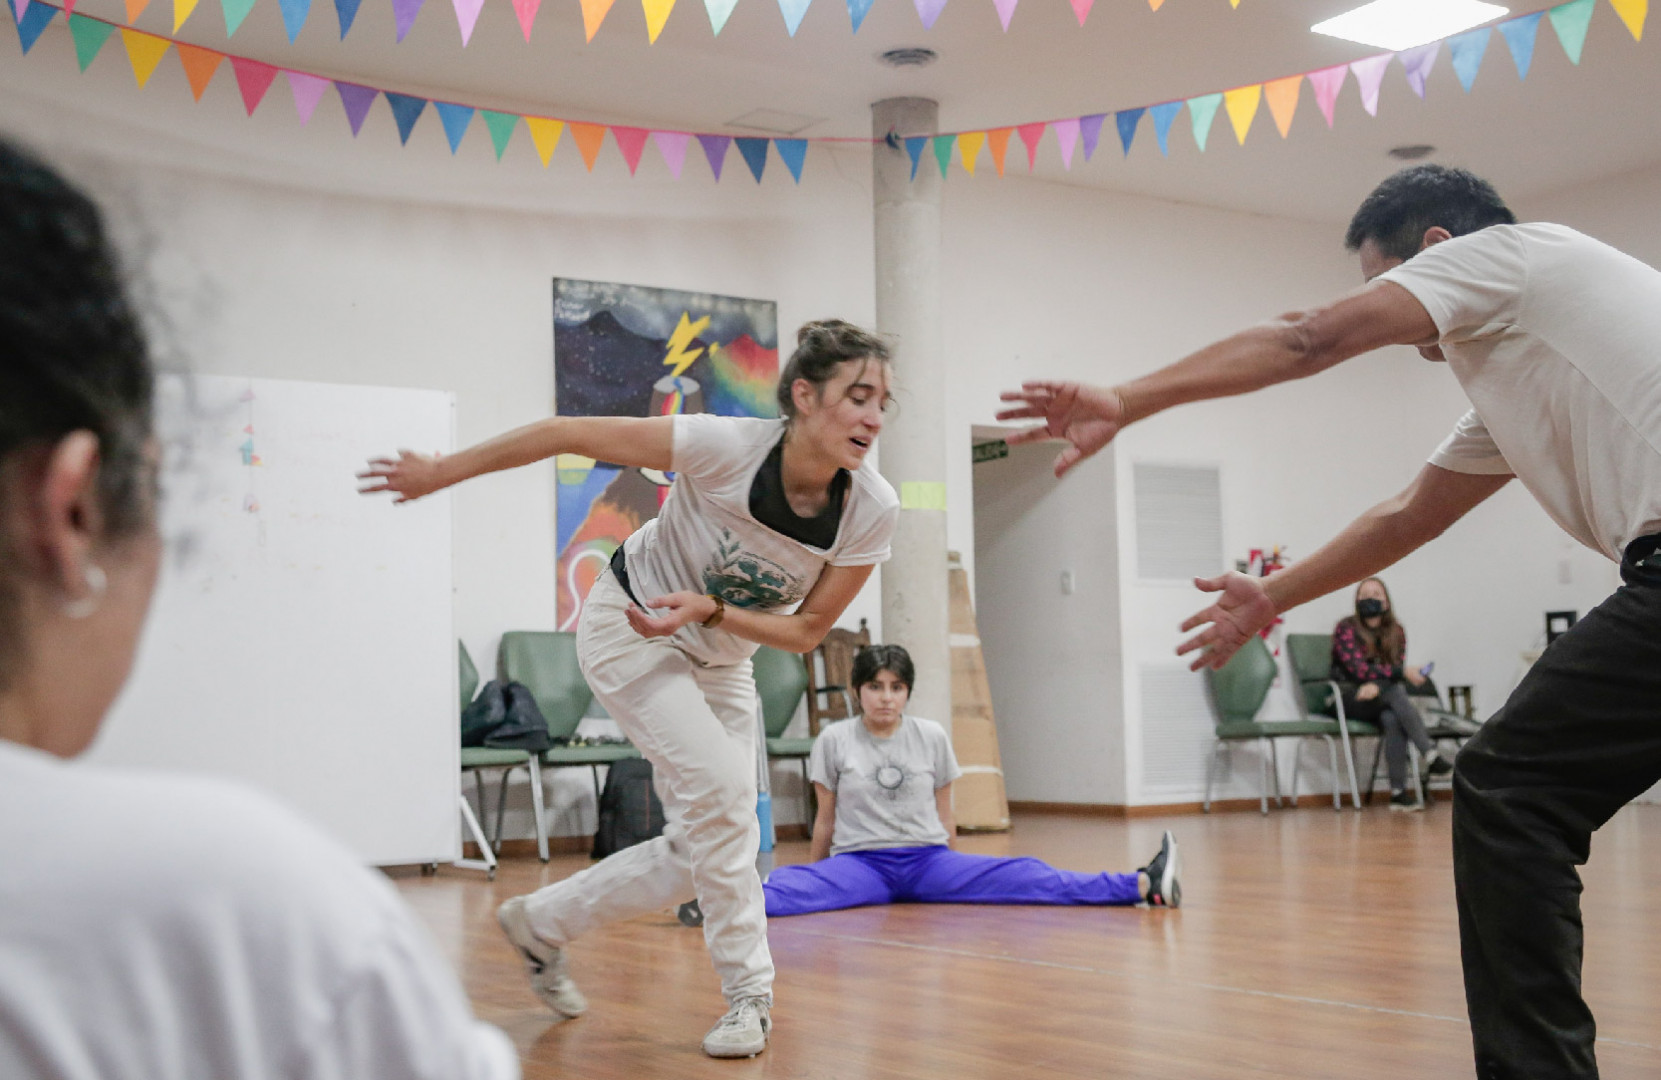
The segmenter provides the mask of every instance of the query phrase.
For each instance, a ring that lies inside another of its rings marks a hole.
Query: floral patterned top
[[[1399,681],[1405,673],[1401,665],[1384,663],[1368,659],[1366,650],[1360,639],[1355,618],[1351,617],[1338,622],[1332,641],[1332,677],[1339,682],[1358,683]],[[1404,652],[1405,656],[1405,634],[1404,630]]]

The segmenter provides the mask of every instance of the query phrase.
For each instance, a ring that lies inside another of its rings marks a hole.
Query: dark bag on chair
[[[505,703],[505,716],[502,722],[485,736],[483,745],[490,748],[520,750],[539,755],[553,746],[546,721],[529,689],[518,682],[509,682],[502,687]]]
[[[502,684],[495,680],[485,685],[474,700],[461,711],[461,747],[484,747],[486,738],[505,722],[507,714],[506,698]]]
[[[662,834],[665,824],[664,811],[653,787],[653,771],[650,762],[638,758],[618,761],[610,766],[599,801],[598,818],[592,857],[599,859]]]

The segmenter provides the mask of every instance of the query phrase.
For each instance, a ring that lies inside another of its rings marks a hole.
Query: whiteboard
[[[158,424],[166,449],[162,524],[169,551],[132,677],[90,756],[104,763],[208,773],[251,783],[293,806],[373,864],[449,861],[460,855],[456,638],[453,630],[451,504],[447,492],[395,508],[388,496],[360,497],[354,476],[368,458],[404,448],[449,451],[453,445],[453,396],[442,392],[210,376],[164,377],[158,390]]]

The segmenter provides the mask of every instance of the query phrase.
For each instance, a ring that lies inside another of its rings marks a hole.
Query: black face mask
[[[1366,619],[1380,616],[1386,611],[1384,601],[1374,598],[1364,598],[1357,602],[1356,609],[1359,616]]]

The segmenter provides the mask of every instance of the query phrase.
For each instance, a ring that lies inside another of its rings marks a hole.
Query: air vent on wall
[[[1207,760],[1213,746],[1213,723],[1203,677],[1188,670],[1186,665],[1165,662],[1138,665],[1141,702],[1142,769],[1141,786],[1144,793],[1160,790],[1185,794],[1204,790]]]
[[[1195,576],[1213,576],[1224,569],[1220,500],[1220,472],[1215,466],[1187,466],[1135,463],[1133,471],[1138,577],[1146,581],[1187,581]]]

